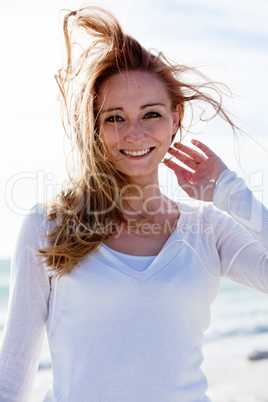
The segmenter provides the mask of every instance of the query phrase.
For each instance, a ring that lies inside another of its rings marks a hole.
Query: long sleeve
[[[36,205],[30,212],[25,219],[20,231],[12,260],[11,271],[11,277],[10,296],[7,321],[5,326],[0,353],[0,402],[15,401],[28,401],[34,379],[38,366],[40,354],[45,332],[45,325],[48,313],[48,304],[50,289],[50,280],[45,268],[42,264],[41,258],[37,256],[35,252],[44,245],[45,232],[44,227],[44,208],[40,205]]]
[[[226,213],[234,219],[224,216],[217,225],[216,231],[217,245],[221,261],[222,269],[222,275],[230,278],[249,287],[268,293],[268,211],[254,196],[250,189],[246,187],[244,180],[237,177],[237,174],[227,169],[219,177],[214,193],[213,201],[215,206]]]

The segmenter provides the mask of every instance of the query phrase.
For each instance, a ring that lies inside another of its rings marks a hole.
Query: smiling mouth
[[[125,154],[123,155],[134,156],[142,156],[147,154],[155,148],[153,147],[149,148],[147,148],[143,150],[136,151],[124,150],[120,150],[120,153]]]

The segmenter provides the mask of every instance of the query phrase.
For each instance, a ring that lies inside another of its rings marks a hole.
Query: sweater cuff
[[[228,212],[229,210],[229,200],[231,193],[232,195],[232,190],[234,186],[237,186],[237,182],[238,180],[244,182],[242,179],[238,178],[237,174],[229,169],[225,169],[220,175],[216,183],[216,184],[213,195],[213,202],[216,207],[221,210],[224,211]],[[240,185],[242,184],[241,182]]]

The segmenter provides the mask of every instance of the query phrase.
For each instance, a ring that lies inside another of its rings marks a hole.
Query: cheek
[[[116,156],[118,154],[119,148],[119,138],[118,134],[115,130],[111,129],[104,129],[106,130],[102,130],[100,134],[100,137],[103,143],[105,150],[106,151],[108,156],[112,158]]]
[[[100,135],[100,136],[104,143],[108,146],[112,146],[118,142],[118,136],[115,130],[108,127],[104,128],[102,128]]]
[[[169,142],[170,144],[172,133],[173,135],[173,129],[172,122],[167,120],[160,122],[152,127],[151,128],[151,134],[157,139],[162,142]]]

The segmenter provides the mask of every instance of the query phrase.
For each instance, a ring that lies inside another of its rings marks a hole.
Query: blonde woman
[[[208,104],[235,129],[221,103],[221,93],[215,85],[204,81],[198,85],[193,85],[184,80],[184,72],[196,72],[185,66],[171,64],[162,54],[156,55],[146,50],[132,37],[124,34],[117,20],[105,10],[95,7],[87,7],[66,14],[64,21],[67,61],[57,78],[65,110],[64,125],[71,140],[75,163],[68,185],[50,205],[33,207],[22,226],[12,264],[11,298],[0,358],[0,401],[28,401],[46,328],[52,358],[53,382],[43,401],[116,402],[208,402],[206,377],[201,370],[203,334],[210,324],[210,305],[215,299],[223,276],[264,292],[268,293],[268,212],[253,196],[242,180],[229,170],[222,160],[200,141],[193,141],[193,147],[186,147],[181,140],[190,127],[184,127],[184,110],[195,110],[195,104]],[[191,197],[214,203],[201,208],[175,202],[162,194],[158,180],[158,167],[162,160],[177,175],[178,183]]]

